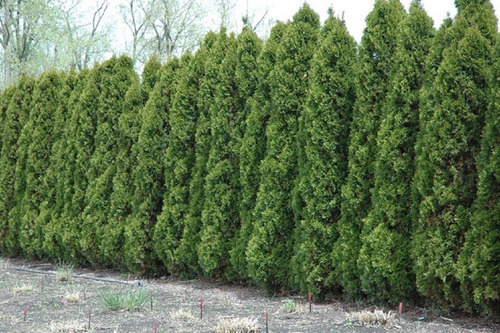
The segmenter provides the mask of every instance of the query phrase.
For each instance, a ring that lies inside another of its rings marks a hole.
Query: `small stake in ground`
[[[157,333],[158,331],[159,324],[157,323],[155,323],[155,326],[154,333]]]
[[[202,298],[200,301],[200,319],[204,318],[203,317],[203,304],[204,302]]]
[[[86,300],[86,289],[87,285],[85,282],[84,286],[83,295],[84,300]]]
[[[90,331],[91,327],[91,312],[89,312],[88,315],[88,328]]]
[[[399,305],[398,314],[401,315],[403,311],[403,302],[400,302]]]
[[[150,295],[150,305],[152,311],[153,309],[153,297],[151,293]]]
[[[309,313],[313,312],[312,311],[312,296],[311,292],[308,292],[308,297],[309,309]]]
[[[266,310],[265,316],[266,332],[267,333],[269,332],[269,328],[268,324],[269,320],[268,313]]]
[[[29,307],[27,304],[24,309],[24,321],[28,320],[27,319],[27,316],[29,308]]]
[[[44,283],[45,277],[46,276],[42,275],[41,280],[41,290],[43,294],[44,291]]]

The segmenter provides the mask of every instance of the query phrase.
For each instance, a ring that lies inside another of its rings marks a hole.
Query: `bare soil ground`
[[[217,328],[223,320],[231,318],[255,320],[257,332],[266,332],[265,313],[268,312],[268,332],[275,332],[462,332],[473,333],[500,332],[500,325],[475,317],[445,317],[420,309],[405,310],[401,316],[392,316],[387,325],[362,325],[353,318],[356,312],[371,312],[373,308],[362,308],[336,302],[325,304],[313,304],[311,314],[306,299],[299,297],[269,297],[255,288],[200,281],[183,281],[168,279],[151,280],[147,281],[110,271],[96,271],[76,269],[69,281],[58,281],[54,274],[56,269],[53,265],[39,262],[28,262],[11,259],[0,263],[0,332],[180,332],[218,332]],[[151,296],[152,301],[139,311],[112,311],[105,308],[102,303],[100,293],[104,291],[129,291],[143,287]],[[203,318],[200,318],[200,300],[203,300]]]

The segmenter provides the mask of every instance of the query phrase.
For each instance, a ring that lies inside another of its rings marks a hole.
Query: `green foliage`
[[[295,246],[291,269],[295,285],[304,293],[309,291],[322,296],[329,287],[327,279],[331,270],[331,251],[338,234],[336,225],[340,217],[340,189],[347,176],[347,159],[349,131],[355,97],[355,84],[353,75],[356,56],[356,45],[354,40],[349,34],[343,22],[332,17],[325,23],[319,45],[311,64],[310,85],[306,107],[303,113],[304,160],[305,160],[303,173],[298,183],[298,191],[304,203],[303,215],[295,232]]]
[[[250,96],[249,92],[255,89],[254,95],[246,101],[245,108],[250,108],[246,122],[246,129],[241,140],[239,156],[239,167],[241,192],[239,205],[240,223],[237,238],[231,252],[231,263],[235,271],[239,273],[239,279],[246,279],[248,275],[247,270],[246,249],[253,230],[254,220],[253,216],[260,179],[259,166],[266,153],[266,139],[265,135],[267,124],[272,108],[272,103],[270,95],[270,84],[268,78],[270,73],[274,67],[276,59],[276,49],[286,29],[286,24],[279,23],[273,27],[270,37],[265,44],[265,48],[258,58],[256,64],[252,63],[256,60],[250,55],[258,49],[257,41],[248,30],[244,30],[240,39],[241,56],[245,55],[246,61],[237,67],[237,78],[240,85],[244,87],[245,95]],[[256,73],[251,69],[256,65]],[[243,73],[247,73],[247,78],[243,77]],[[241,78],[238,77],[240,72]]]
[[[357,98],[354,110],[349,148],[348,177],[342,189],[341,219],[338,226],[339,236],[333,251],[333,261],[335,269],[335,277],[347,293],[353,296],[361,295],[360,273],[357,262],[361,246],[361,232],[363,228],[363,220],[367,215],[371,207],[371,190],[374,185],[375,158],[377,154],[376,138],[380,125],[380,119],[384,102],[389,90],[389,75],[394,64],[395,42],[399,24],[406,14],[399,0],[377,0],[373,10],[366,19],[367,25],[361,43],[359,54],[357,80]]]
[[[299,129],[299,118],[303,112],[308,84],[308,76],[310,68],[310,61],[313,55],[319,35],[319,17],[308,5],[304,5],[294,17],[294,21],[290,23],[277,50],[276,65],[270,74],[271,96],[274,108],[271,112],[266,132],[267,140],[267,153],[260,167],[261,179],[255,210],[255,226],[246,252],[249,268],[249,275],[255,283],[269,289],[287,288],[289,284],[289,265],[293,247],[294,211],[292,204],[292,191],[298,172],[298,147],[297,136]]]
[[[135,75],[132,60],[126,57],[108,59],[101,67],[102,71],[99,88],[100,92],[97,107],[97,125],[94,139],[95,148],[86,171],[88,182],[85,194],[85,201],[86,205],[82,213],[82,231],[80,237],[80,245],[87,260],[95,265],[109,265],[113,256],[113,243],[108,241],[103,242],[105,233],[105,228],[109,221],[110,213],[110,199],[113,188],[113,178],[116,172],[116,162],[118,154],[119,120],[124,108],[125,95]]]
[[[410,10],[410,14],[403,21],[400,26],[394,58],[394,66],[391,74],[390,89],[385,107],[382,112],[380,129],[377,136],[377,158],[375,164],[375,181],[372,197],[372,208],[364,222],[362,244],[358,261],[362,289],[372,300],[395,303],[399,301],[412,299],[414,294],[414,277],[412,273],[412,265],[409,254],[412,227],[411,220],[411,184],[414,173],[414,148],[419,127],[419,94],[425,75],[425,60],[428,55],[431,41],[434,33],[432,20],[425,12],[418,1],[413,1]]]
[[[25,156],[25,152],[26,142],[21,142],[22,132],[29,119],[31,108],[31,101],[35,83],[33,79],[23,77],[17,85],[13,94],[10,102],[6,111],[2,135],[2,149],[0,157],[0,226],[2,250],[12,255],[21,253],[21,249],[19,248],[18,237],[21,227],[19,221],[20,214],[19,209],[20,198],[22,198],[24,178],[21,174],[24,170],[24,165],[19,165],[19,173],[15,172],[20,157]],[[18,149],[22,145],[24,149]]]
[[[141,126],[138,138],[133,148],[133,154],[137,156],[137,164],[133,169],[132,173],[134,194],[132,200],[132,212],[127,221],[125,228],[125,262],[129,270],[144,272],[145,268],[152,265],[154,244],[153,239],[154,228],[158,216],[161,212],[162,199],[165,192],[164,169],[164,153],[167,146],[167,139],[170,129],[169,119],[174,91],[174,81],[175,75],[180,63],[176,60],[172,60],[163,67],[159,80],[151,93],[148,101],[139,114]],[[161,257],[156,249],[155,257]]]
[[[87,171],[90,165],[90,158],[93,153],[95,144],[94,140],[96,127],[100,79],[102,72],[102,66],[96,66],[92,71],[79,73],[80,80],[70,99],[68,107],[71,113],[67,129],[69,131],[66,152],[65,171],[61,178],[63,183],[59,186],[65,187],[61,199],[65,202],[61,215],[62,229],[58,231],[61,235],[64,252],[72,261],[85,262],[80,244],[80,236],[82,228],[82,221],[81,214],[85,206],[85,194],[88,184]]]
[[[164,170],[161,175],[164,179],[166,191],[162,197],[160,193],[158,205],[158,218],[155,228],[153,237],[155,253],[164,264],[169,273],[179,273],[177,256],[173,253],[177,251],[182,233],[182,227],[187,211],[188,204],[189,182],[194,161],[194,137],[196,122],[199,113],[197,105],[197,94],[199,90],[199,78],[203,73],[203,65],[205,57],[205,49],[201,48],[194,57],[187,55],[182,58],[180,67],[177,72],[177,77],[174,88],[171,93],[171,102],[169,106],[169,124],[168,143],[162,163]]]
[[[43,201],[40,206],[40,212],[35,222],[38,228],[43,234],[43,255],[52,258],[63,258],[65,255],[62,245],[61,232],[63,225],[60,217],[64,203],[63,198],[65,189],[62,176],[65,171],[67,157],[66,154],[66,147],[69,136],[68,126],[71,115],[71,110],[69,110],[69,101],[79,81],[78,75],[74,73],[70,73],[65,79],[63,88],[61,92],[59,100],[54,101],[57,105],[57,109],[53,119],[53,126],[51,136],[54,140],[51,150],[49,164],[44,176],[43,183]]]
[[[443,58],[432,86],[432,100],[425,106],[431,108],[427,113],[427,117],[421,119],[422,134],[417,143],[416,170],[414,184],[418,200],[415,204],[418,212],[412,247],[417,289],[423,295],[436,302],[458,306],[462,303],[457,276],[457,259],[463,247],[465,235],[470,228],[471,207],[476,197],[477,185],[477,164],[476,159],[479,155],[481,134],[488,102],[492,48],[495,41],[490,39],[481,27],[480,21],[489,22],[493,14],[491,6],[477,4],[470,8],[461,9],[455,21],[447,32],[453,36],[448,47],[443,52]]]
[[[479,158],[478,171],[479,176],[477,196],[471,221],[471,230],[467,233],[463,252],[460,255],[458,266],[458,276],[464,292],[464,302],[481,312],[495,315],[499,315],[500,303],[500,282],[498,278],[498,267],[500,267],[500,153],[500,145],[498,139],[500,128],[500,43],[497,43],[494,55],[495,63],[493,68],[491,100],[486,115],[486,121],[482,139],[481,153]]]
[[[165,274],[253,283],[269,290],[311,292],[319,299],[341,290],[350,298],[368,298],[371,302],[391,304],[406,299],[498,316],[500,307],[499,260],[500,256],[499,209],[500,53],[496,18],[490,1],[457,0],[458,16],[447,19],[436,34],[419,0],[414,0],[407,16],[399,0],[376,0],[359,49],[332,9],[321,31],[318,16],[306,3],[289,24],[277,23],[265,45],[248,26],[237,37],[224,31],[208,34],[196,54],[169,61],[164,66],[154,57],[146,65],[140,81],[130,58],[118,57],[79,73],[45,73],[36,80],[25,77],[0,95],[0,253],[117,268],[150,275]],[[148,301],[148,293],[134,290],[127,294],[103,293],[108,308],[138,309]],[[294,304],[286,304],[285,311],[295,311]]]
[[[183,273],[190,274],[199,274],[201,269],[199,268],[197,249],[200,242],[201,219],[201,215],[204,205],[205,195],[204,191],[206,171],[206,165],[210,148],[210,142],[209,138],[210,128],[210,108],[215,102],[215,96],[218,79],[218,70],[223,58],[223,54],[220,49],[221,45],[220,39],[225,39],[225,30],[221,34],[209,33],[205,38],[202,48],[204,48],[206,53],[206,59],[204,62],[204,68],[197,98],[197,105],[199,114],[197,119],[194,144],[195,160],[191,173],[189,188],[189,205],[187,214],[180,227],[182,230],[182,236],[179,243],[177,255],[178,265],[185,268]]]

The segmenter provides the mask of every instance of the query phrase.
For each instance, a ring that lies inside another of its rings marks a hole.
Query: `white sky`
[[[354,38],[359,42],[361,38],[365,24],[365,19],[368,14],[373,8],[374,0],[308,0],[307,2],[321,17],[322,23],[326,18],[328,8],[332,6],[337,16],[343,16],[349,31]],[[265,0],[236,0],[236,12],[238,28],[241,28],[240,19],[246,12],[247,2],[249,7],[249,13],[255,10],[256,16],[267,8],[269,9],[268,18],[284,21],[290,20],[294,14],[298,11],[304,2],[304,0],[277,0],[273,1]],[[448,12],[452,18],[456,15],[454,0],[422,0],[423,6],[429,15],[433,18],[435,26],[439,27]],[[500,9],[500,0],[490,0],[495,8],[497,17],[499,17]],[[408,10],[411,0],[401,0],[402,4]]]

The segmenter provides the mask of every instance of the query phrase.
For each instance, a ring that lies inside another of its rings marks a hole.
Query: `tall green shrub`
[[[498,277],[500,273],[500,146],[498,134],[500,133],[500,43],[497,43],[493,58],[495,62],[493,69],[491,99],[486,115],[485,127],[483,132],[481,150],[478,165],[478,183],[477,198],[474,204],[474,211],[472,216],[470,229],[467,233],[464,248],[459,257],[458,276],[464,292],[466,306],[474,308],[483,313],[499,315],[500,303],[500,281]]]
[[[132,213],[132,201],[134,193],[132,171],[136,164],[137,158],[133,153],[133,145],[137,140],[140,128],[140,122],[138,119],[139,111],[143,106],[143,95],[138,77],[133,77],[131,84],[126,93],[124,98],[123,109],[119,117],[117,140],[118,150],[115,164],[116,170],[113,178],[108,221],[102,231],[102,244],[107,248],[106,253],[109,258],[109,262],[115,267],[123,267],[126,260],[124,257],[124,246],[127,240],[125,236],[125,231],[127,223],[127,219]]]
[[[460,286],[457,276],[457,261],[464,244],[465,233],[470,229],[471,206],[476,197],[477,185],[477,159],[479,155],[481,133],[483,129],[485,114],[489,98],[490,71],[492,58],[492,48],[497,36],[497,25],[492,6],[488,1],[480,1],[468,4],[457,1],[459,11],[455,21],[448,31],[453,37],[448,48],[443,51],[443,59],[438,68],[437,76],[432,85],[432,101],[425,106],[431,108],[421,123],[422,135],[417,143],[416,170],[414,184],[416,193],[418,218],[413,238],[412,253],[418,291],[432,301],[457,306],[461,304]]]
[[[253,216],[260,179],[259,166],[266,153],[266,139],[265,134],[268,120],[273,107],[270,95],[270,84],[268,78],[270,73],[274,67],[276,59],[276,51],[287,25],[278,22],[273,28],[262,53],[254,65],[252,57],[246,56],[246,61],[240,60],[237,70],[241,67],[241,80],[248,80],[245,84],[245,91],[255,90],[254,96],[246,100],[245,107],[250,108],[246,123],[246,129],[241,140],[239,156],[239,167],[241,192],[240,196],[239,211],[241,223],[235,243],[231,251],[231,263],[235,271],[239,273],[239,279],[247,279],[248,276],[246,254],[247,245],[253,231],[254,220]],[[259,44],[251,32],[246,28],[240,37],[242,53],[246,46],[251,50],[257,51]],[[248,78],[242,77],[245,72],[250,73]],[[253,73],[253,66],[257,67]]]
[[[30,122],[23,128],[24,139],[28,141],[22,149],[26,149],[26,162],[24,174],[25,180],[25,190],[22,199],[18,204],[20,208],[19,222],[22,227],[19,236],[19,242],[25,254],[31,257],[35,256],[39,257],[43,256],[42,249],[44,237],[44,221],[38,218],[44,197],[44,177],[49,167],[52,146],[58,134],[53,133],[55,117],[58,116],[57,111],[64,85],[64,79],[58,72],[48,72],[41,76],[34,90],[31,108]]]
[[[109,265],[112,255],[112,248],[111,244],[103,242],[103,231],[109,220],[110,208],[110,199],[113,188],[113,178],[116,172],[116,161],[118,153],[119,120],[124,108],[125,95],[136,74],[133,69],[133,63],[130,58],[123,56],[119,58],[113,58],[102,64],[102,74],[99,87],[100,91],[97,112],[97,126],[94,140],[95,146],[86,174],[89,182],[85,193],[86,206],[82,214],[82,228],[80,238],[80,245],[87,260],[96,265]]]
[[[175,77],[179,67],[179,61],[175,59],[167,63],[160,72],[159,80],[150,93],[150,97],[145,106],[139,113],[141,124],[138,139],[133,148],[133,152],[137,157],[137,163],[132,173],[134,193],[132,201],[132,214],[127,222],[125,230],[125,262],[128,268],[134,271],[142,271],[153,266],[153,259],[159,257],[157,252],[153,255],[155,245],[153,237],[157,219],[161,212],[163,196],[166,190],[164,176],[164,156],[168,143],[167,137],[170,131],[170,115],[172,104],[172,99],[175,92]],[[145,71],[144,75],[149,73]]]
[[[394,66],[391,73],[390,88],[386,104],[382,112],[380,129],[376,138],[378,155],[375,164],[375,181],[372,197],[372,208],[364,222],[361,241],[362,245],[358,262],[362,289],[370,299],[380,302],[390,302],[394,304],[398,301],[412,299],[415,291],[414,287],[415,283],[410,256],[410,238],[412,229],[411,216],[411,184],[414,173],[414,149],[419,128],[419,93],[425,77],[425,61],[428,55],[434,32],[432,19],[426,14],[419,1],[413,1],[410,7],[410,13],[403,21],[400,26],[394,58]]]
[[[21,174],[16,174],[16,167],[18,160],[18,156],[24,156],[24,152],[18,150],[23,128],[29,120],[32,96],[35,84],[35,80],[23,76],[15,87],[15,91],[7,108],[2,133],[1,132],[2,148],[0,158],[0,226],[2,250],[12,255],[19,254],[20,250],[18,240],[20,224],[18,223],[20,214],[16,198],[22,197],[22,186],[24,183],[24,178]]]
[[[69,107],[71,114],[68,127],[69,134],[66,151],[65,171],[62,176],[64,191],[62,195],[64,202],[61,215],[62,227],[60,231],[64,252],[73,261],[80,263],[86,262],[80,244],[80,236],[82,228],[82,212],[86,205],[85,194],[89,181],[87,177],[87,171],[90,165],[90,159],[95,149],[95,134],[97,126],[97,113],[100,90],[100,83],[103,69],[100,65],[89,71],[80,72],[80,83],[69,103]]]
[[[203,48],[205,48],[207,53],[204,68],[204,74],[198,79],[201,81],[197,100],[197,105],[199,112],[196,124],[195,139],[194,147],[195,151],[195,161],[191,173],[189,189],[189,204],[188,213],[181,227],[182,234],[176,255],[179,261],[179,265],[184,268],[182,272],[188,275],[199,274],[201,271],[198,261],[197,248],[200,241],[201,219],[201,214],[204,206],[205,196],[204,190],[206,171],[206,165],[210,148],[210,141],[209,137],[210,129],[210,115],[209,110],[215,102],[215,94],[218,81],[218,72],[220,64],[223,59],[223,53],[220,48],[224,44],[220,41],[227,38],[225,30],[218,34],[210,33],[205,37]]]
[[[261,177],[255,212],[255,225],[246,253],[249,266],[249,274],[254,282],[268,289],[285,288],[289,286],[289,264],[293,247],[294,211],[292,204],[292,192],[298,172],[298,151],[297,136],[299,128],[298,122],[305,105],[311,59],[315,49],[320,30],[319,16],[306,4],[294,15],[293,21],[287,29],[278,48],[276,65],[270,75],[271,85],[271,97],[275,106],[271,113],[266,133],[267,139],[267,153],[260,167]]]
[[[306,107],[303,112],[304,164],[303,175],[299,181],[297,190],[304,203],[303,216],[295,231],[295,248],[291,267],[294,285],[303,292],[310,291],[317,295],[324,295],[325,291],[331,287],[327,279],[332,269],[330,258],[333,244],[338,236],[336,224],[340,218],[340,189],[347,176],[347,160],[349,132],[355,96],[354,68],[356,57],[356,43],[349,34],[343,21],[333,17],[333,12],[330,12],[330,18],[325,22],[318,48],[311,63],[310,84]]]
[[[367,215],[371,207],[371,190],[374,185],[374,170],[377,153],[376,138],[380,125],[380,120],[383,105],[389,90],[389,75],[394,64],[394,57],[398,27],[405,14],[404,8],[398,0],[377,0],[372,11],[368,16],[366,20],[367,25],[364,32],[359,51],[357,79],[357,98],[353,113],[349,150],[348,177],[342,189],[341,218],[338,225],[339,236],[332,253],[335,272],[334,280],[342,285],[345,291],[353,297],[361,293],[360,272],[357,264],[361,243],[360,235],[363,227],[363,220]]]
[[[215,93],[214,104],[209,108],[210,124],[210,149],[206,167],[206,173],[204,189],[205,197],[201,218],[200,242],[198,246],[198,253],[199,263],[205,275],[216,277],[230,274],[229,255],[236,229],[239,229],[238,190],[239,184],[237,164],[238,160],[237,150],[240,128],[243,124],[239,118],[244,111],[240,102],[235,77],[235,72],[237,61],[237,45],[235,36],[231,34],[229,37],[221,36],[216,46],[223,58],[218,70],[218,82]]]
[[[40,212],[35,223],[43,234],[43,240],[42,249],[44,256],[54,259],[60,259],[65,257],[64,250],[62,246],[61,231],[63,227],[60,217],[63,206],[63,194],[65,190],[63,181],[66,164],[66,148],[69,137],[69,121],[71,118],[71,111],[69,107],[71,96],[78,85],[79,79],[77,73],[70,73],[65,79],[63,88],[60,95],[60,99],[56,101],[57,105],[57,109],[52,121],[52,132],[51,136],[54,141],[51,150],[48,167],[45,173],[43,180],[42,202],[40,206]]]
[[[182,262],[183,254],[179,252],[180,243],[189,210],[189,186],[191,175],[195,162],[195,140],[196,126],[200,112],[197,101],[201,80],[204,74],[204,67],[210,42],[208,38],[193,57],[186,57],[182,61],[186,64],[179,70],[178,79],[169,117],[171,130],[168,137],[168,147],[166,151],[164,160],[165,170],[164,174],[166,186],[169,190],[165,194],[163,201],[163,209],[158,219],[154,237],[154,247],[157,254],[171,274],[180,274],[184,269]]]

